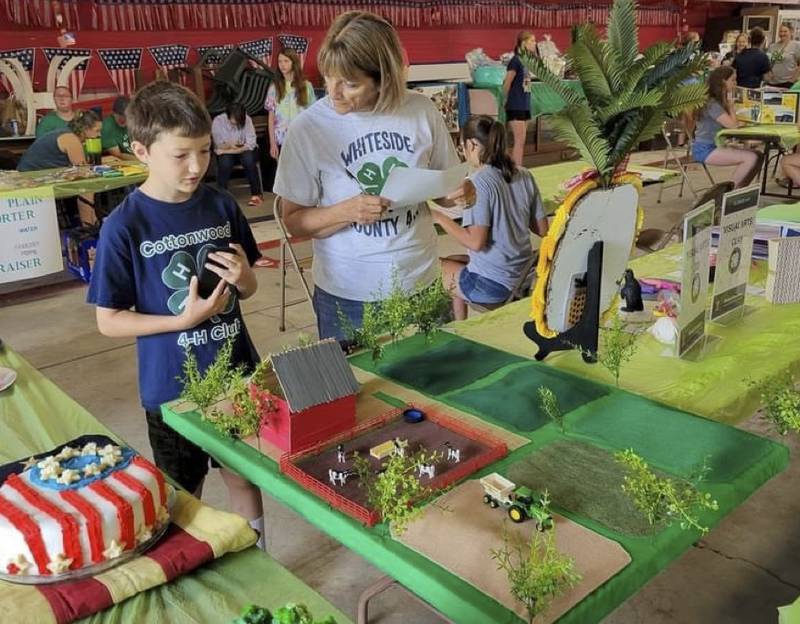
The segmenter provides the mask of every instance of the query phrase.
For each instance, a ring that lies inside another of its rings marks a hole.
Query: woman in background
[[[214,146],[214,151],[217,156],[217,182],[220,188],[226,189],[234,166],[238,161],[242,164],[250,187],[251,195],[248,206],[259,206],[262,202],[262,192],[258,168],[259,164],[256,147],[256,135],[252,120],[241,103],[231,103],[226,107],[226,112],[218,115],[213,119],[211,132]]]
[[[265,107],[268,112],[268,136],[270,143],[270,154],[272,158],[277,159],[290,124],[302,111],[313,103],[316,99],[312,85],[304,77],[299,56],[295,51],[289,48],[284,48],[277,55],[277,69],[275,81],[269,87],[265,103]]]
[[[530,101],[530,74],[524,65],[521,57],[536,55],[536,38],[530,31],[523,31],[518,34],[513,57],[508,65],[505,79],[503,85],[506,119],[513,136],[512,159],[517,166],[522,166],[523,154],[528,122],[531,118]]]
[[[733,49],[724,56],[722,61],[722,65],[731,65],[738,54],[747,49],[749,42],[748,36],[746,32],[741,32],[736,38],[734,44]]]
[[[467,319],[467,302],[493,304],[506,301],[532,259],[533,253],[529,231],[542,236],[546,233],[547,225],[540,194],[531,173],[513,163],[506,151],[505,127],[487,115],[471,117],[462,129],[461,144],[467,161],[476,170],[471,179],[476,189],[476,201],[472,207],[464,210],[462,226],[438,211],[433,210],[433,221],[468,249],[468,254],[442,258],[442,277],[445,288],[450,290],[455,320]]]

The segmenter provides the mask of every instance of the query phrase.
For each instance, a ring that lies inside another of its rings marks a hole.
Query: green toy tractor
[[[517,487],[513,482],[495,472],[479,479],[484,491],[483,502],[494,508],[501,506],[507,509],[508,516],[514,523],[520,523],[530,518],[534,520],[538,531],[544,531],[553,527],[553,519],[547,508],[547,503],[545,499],[537,495],[528,488],[524,486]]]

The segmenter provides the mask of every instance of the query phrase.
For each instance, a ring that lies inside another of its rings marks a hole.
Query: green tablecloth
[[[791,203],[770,205],[761,209],[757,212],[757,222],[765,224],[800,225],[800,202],[795,202]]]
[[[530,91],[531,111],[532,118],[546,114],[550,114],[558,112],[564,108],[565,103],[561,97],[548,86],[541,82],[535,81],[531,83]],[[501,85],[494,86],[474,87],[486,89],[492,92],[497,102],[498,115],[498,119],[501,123],[505,123],[506,119],[505,110],[505,99]],[[579,80],[563,80],[564,84],[578,92],[583,93],[582,86]]]
[[[783,150],[792,150],[800,141],[800,127],[793,124],[789,125],[779,124],[756,124],[734,129],[724,129],[718,132],[716,138],[716,142],[718,146],[722,146],[729,138],[736,138],[746,140],[749,138],[756,140],[764,136],[774,137],[778,139]]]
[[[198,622],[227,622],[234,618],[246,604],[255,603],[274,608],[291,601],[306,604],[317,615],[333,614],[341,624],[349,622],[347,618],[283,567],[255,547],[241,552],[230,554],[203,567],[191,574],[133,597],[81,622],[96,623],[169,622],[173,624],[194,624]],[[47,450],[82,434],[99,433],[118,438],[11,349],[7,347],[0,354],[0,365],[17,370],[17,380],[11,388],[0,393],[0,462],[4,463]]]
[[[51,181],[51,175],[69,168],[57,168],[44,170],[25,172],[10,172],[10,175],[29,180],[42,179],[41,186],[52,186],[54,190],[54,197],[58,199],[90,193],[98,193],[141,183],[147,178],[147,171],[132,173],[122,176],[106,177],[101,176],[71,181]]]
[[[708,332],[719,339],[709,346],[706,355],[698,361],[680,360],[668,355],[669,349],[646,333],[639,340],[639,348],[631,361],[622,368],[621,385],[626,389],[669,405],[722,422],[737,423],[752,415],[760,403],[757,392],[750,384],[787,369],[796,376],[800,374],[800,304],[770,305],[763,296],[748,294],[746,298],[747,314],[744,320],[731,326],[709,325]],[[529,317],[530,301],[526,299],[456,325],[454,329],[459,335],[518,355],[531,357],[536,347],[522,335],[522,325]],[[661,277],[679,280],[680,247],[675,245],[658,252],[632,260],[631,265],[638,277]],[[552,354],[545,360],[547,364],[587,378],[609,383],[611,378],[608,372],[598,365],[586,365],[575,351]],[[761,261],[751,273],[751,283],[764,284],[765,265]]]
[[[495,471],[505,474],[523,459],[560,442],[586,442],[607,452],[633,447],[657,468],[685,478],[707,456],[713,468],[704,487],[719,501],[720,511],[703,514],[703,521],[712,526],[788,463],[788,449],[768,440],[675,410],[636,395],[576,377],[451,335],[439,334],[431,345],[419,335],[388,347],[386,358],[376,365],[365,353],[354,357],[352,364],[389,377],[522,436],[532,441],[472,476],[476,477]],[[224,438],[194,413],[177,414],[165,405],[161,408],[169,425],[335,538],[373,563],[460,624],[519,622],[517,616],[439,565],[389,538],[383,524],[368,530],[281,474],[276,463],[245,443]],[[642,586],[650,578],[693,544],[698,534],[673,526],[650,536],[626,534],[605,525],[588,512],[561,507],[557,496],[553,499],[558,512],[621,544],[633,559],[627,567],[588,596],[558,621],[564,623],[597,622]],[[537,417],[530,399],[540,382],[551,386],[565,400],[567,433]]]

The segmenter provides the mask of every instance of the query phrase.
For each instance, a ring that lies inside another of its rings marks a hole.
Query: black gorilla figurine
[[[632,269],[626,269],[624,275],[624,284],[621,289],[620,294],[624,299],[626,304],[621,311],[630,312],[642,311],[644,308],[642,297],[642,291],[641,286],[635,277]]]

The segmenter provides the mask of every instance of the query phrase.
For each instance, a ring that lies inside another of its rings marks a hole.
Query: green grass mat
[[[362,354],[354,358],[354,364],[431,395],[442,394],[465,386],[508,365],[525,360],[516,356],[441,332],[428,344],[422,336],[415,336],[385,347],[384,358],[374,363],[369,355]]]
[[[533,431],[550,421],[548,417],[541,409],[538,388],[544,386],[554,392],[563,413],[567,413],[575,409],[609,393],[609,389],[605,386],[584,380],[536,362],[528,362],[510,370],[500,378],[493,378],[486,384],[479,382],[466,389],[450,393],[446,396],[448,401],[469,411],[490,416],[495,420],[524,432]]]
[[[653,465],[679,477],[688,478],[707,458],[711,469],[706,478],[709,481],[731,482],[750,466],[754,465],[769,453],[773,444],[767,440],[727,426],[666,407],[641,397],[621,391],[595,402],[591,411],[582,410],[568,418],[570,432],[603,442],[607,446],[617,449],[632,448]]]
[[[622,490],[624,471],[608,451],[579,441],[565,440],[555,442],[509,466],[507,470],[508,477],[518,485],[524,485],[539,493],[547,489],[553,504],[600,523],[613,530],[632,536],[646,536],[654,533],[653,529]]]

